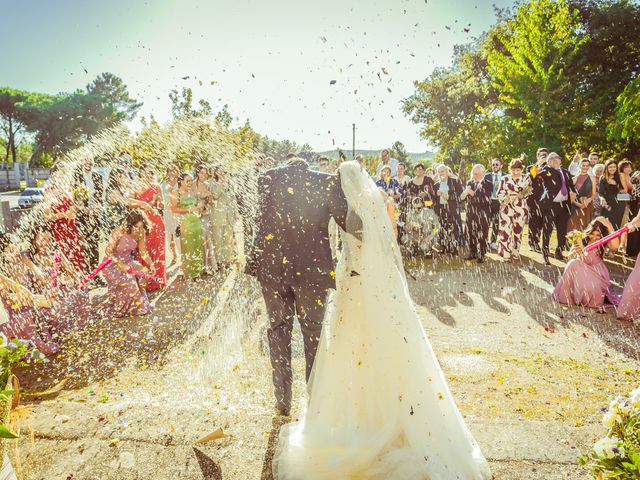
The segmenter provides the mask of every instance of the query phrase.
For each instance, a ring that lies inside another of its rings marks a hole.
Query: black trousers
[[[640,234],[637,230],[633,232],[628,234],[627,246],[626,250],[627,254],[632,257],[637,256],[640,252]],[[636,199],[629,202],[630,212],[630,220],[634,218],[638,213],[640,209],[640,201]]]
[[[528,202],[529,212],[528,224],[529,228],[528,232],[529,240],[529,244],[534,245],[539,247],[540,243],[540,238],[542,230],[543,222],[542,212],[539,206],[536,202]]]
[[[466,237],[470,254],[474,256],[482,257],[486,254],[487,248],[487,242],[490,219],[490,212],[477,212],[472,210],[468,210],[466,220]]]
[[[545,255],[549,255],[549,242],[554,226],[556,230],[558,242],[558,249],[564,250],[566,246],[566,238],[568,221],[570,216],[569,202],[565,202],[561,203],[553,202],[551,208],[541,210],[543,222],[543,227],[542,231],[543,243],[542,250]]]
[[[101,218],[98,216],[79,215],[76,220],[77,227],[83,238],[85,246],[85,255],[88,271],[91,272],[98,266],[99,258],[99,244],[101,240]]]
[[[439,219],[440,227],[437,234],[437,241],[444,253],[457,253],[459,246],[459,226],[460,220],[459,218],[455,218],[449,208],[439,208],[437,214]]]
[[[328,288],[309,285],[302,287],[296,287],[285,285],[261,284],[262,290],[270,323],[267,333],[272,367],[272,377],[277,408],[281,411],[287,412],[291,409],[292,391],[292,351],[291,347],[293,322],[296,315],[300,324],[303,337],[306,365],[306,376],[307,382],[311,373],[321,333]]]
[[[498,240],[499,222],[500,202],[496,199],[491,199],[491,207],[489,221],[490,226],[490,230],[489,234],[492,235],[492,242],[497,244]]]

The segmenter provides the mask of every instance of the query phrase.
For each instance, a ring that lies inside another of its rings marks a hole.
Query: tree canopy
[[[515,157],[523,153],[531,157],[537,148],[543,146],[571,155],[577,149],[595,149],[605,155],[626,155],[638,153],[640,139],[633,133],[638,107],[633,100],[634,82],[640,71],[640,30],[636,26],[640,21],[640,5],[629,0],[529,0],[518,3],[514,9],[498,11],[498,20],[490,30],[472,42],[455,48],[452,66],[435,70],[428,78],[415,82],[415,93],[403,101],[404,113],[421,126],[421,136],[439,148],[439,158],[455,162],[466,153],[476,161],[487,161],[493,157]]]
[[[80,144],[103,129],[132,118],[142,104],[131,98],[122,79],[110,73],[104,73],[99,76],[83,90],[55,95],[15,90],[8,88],[0,88],[0,128],[4,137],[5,154],[4,161],[17,161],[21,145],[25,141],[32,143],[30,163],[44,163],[54,160],[64,153]]]

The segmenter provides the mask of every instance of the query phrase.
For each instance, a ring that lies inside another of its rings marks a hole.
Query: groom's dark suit
[[[294,316],[298,316],[304,340],[307,381],[311,372],[321,332],[328,288],[335,288],[333,261],[329,243],[328,224],[331,217],[344,229],[347,215],[347,203],[338,177],[310,170],[308,164],[302,160],[297,159],[284,166],[267,171],[259,177],[260,212],[258,222],[258,229],[253,252],[249,254],[249,266],[261,284],[270,322],[268,333],[277,408],[282,414],[288,414],[291,406],[292,373],[291,368],[291,335]]]

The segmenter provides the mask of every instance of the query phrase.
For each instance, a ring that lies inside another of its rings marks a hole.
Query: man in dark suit
[[[485,175],[485,178],[492,183],[491,202],[491,209],[489,221],[490,221],[490,229],[489,234],[493,236],[493,239],[491,243],[491,248],[497,249],[499,222],[500,203],[497,196],[498,191],[503,175],[502,168],[503,166],[502,161],[498,158],[494,158],[491,162],[491,171]]]
[[[94,162],[92,158],[87,156],[75,171],[73,175],[73,184],[75,201],[79,208],[79,213],[76,218],[76,222],[86,244],[87,262],[89,271],[93,271],[97,266],[99,259],[99,243],[101,239],[101,229],[103,225],[103,213],[102,208],[104,200],[104,185],[102,175],[94,171]]]
[[[260,198],[260,211],[258,221],[258,229],[253,252],[248,252],[249,270],[255,274],[261,285],[270,321],[268,336],[277,409],[281,415],[289,415],[292,399],[291,338],[294,316],[298,317],[303,336],[306,362],[306,379],[310,376],[321,332],[328,289],[335,288],[333,257],[330,249],[328,227],[329,219],[333,217],[339,226],[346,228],[347,205],[338,176],[310,170],[306,161],[294,157],[287,165],[267,171],[259,177],[258,190]]]
[[[472,178],[467,184],[465,189],[461,195],[461,200],[466,200],[467,204],[466,227],[466,236],[469,249],[469,253],[465,260],[470,260],[476,258],[478,263],[484,263],[487,249],[487,244],[489,225],[489,221],[491,217],[491,205],[493,185],[491,175],[485,175],[485,169],[482,165],[478,164],[472,168]]]
[[[531,195],[527,198],[527,204],[529,212],[529,217],[528,221],[529,229],[529,246],[531,250],[541,252],[540,243],[540,238],[543,224],[541,211],[538,202],[544,190],[542,178],[538,176],[538,171],[545,167],[547,163],[548,150],[545,148],[538,148],[536,155],[536,164],[527,168],[527,171],[531,178],[532,191]]]
[[[543,238],[542,252],[545,264],[549,266],[549,243],[552,231],[555,225],[558,242],[555,254],[556,258],[563,259],[562,253],[566,245],[567,226],[570,215],[570,206],[575,198],[576,192],[570,173],[565,169],[561,167],[561,158],[557,153],[551,152],[548,156],[547,165],[538,172],[543,190],[538,202],[542,216],[543,222],[542,234]]]

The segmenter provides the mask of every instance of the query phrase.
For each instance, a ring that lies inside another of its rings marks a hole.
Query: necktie
[[[568,193],[568,189],[567,189],[565,177],[561,169],[559,172],[560,172],[562,181],[561,191],[560,192],[563,197],[567,197]]]

